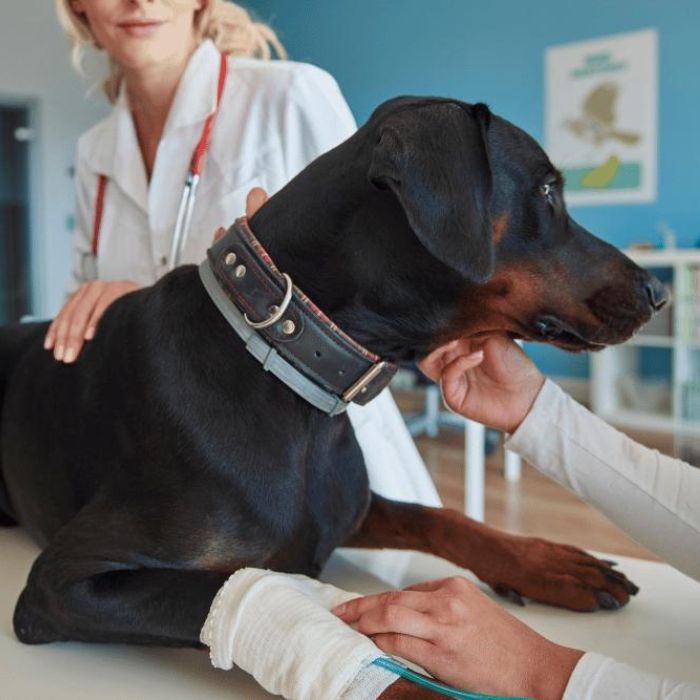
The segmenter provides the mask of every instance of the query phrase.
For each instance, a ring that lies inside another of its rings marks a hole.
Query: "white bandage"
[[[383,655],[370,639],[356,632],[328,611],[334,606],[358,596],[300,575],[291,575],[248,568],[233,574],[216,595],[200,635],[201,641],[209,647],[212,664],[220,669],[231,669],[234,664],[251,674],[266,690],[292,700],[328,700],[340,698],[359,673],[375,659]]]

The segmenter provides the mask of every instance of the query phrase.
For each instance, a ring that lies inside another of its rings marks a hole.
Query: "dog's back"
[[[6,383],[18,359],[31,343],[36,342],[39,338],[41,343],[49,325],[48,321],[38,323],[14,324],[0,327],[0,407],[2,404]]]
[[[1,424],[5,394],[10,378],[18,360],[31,343],[40,342],[48,327],[49,323],[33,323],[29,324],[16,324],[0,327],[0,424]],[[0,444],[0,525],[8,525],[14,523],[14,517],[4,481],[2,469],[2,448]]]

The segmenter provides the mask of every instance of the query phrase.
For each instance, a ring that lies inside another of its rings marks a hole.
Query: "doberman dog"
[[[41,347],[47,323],[11,326],[0,330],[2,511],[5,524],[18,521],[45,547],[33,565],[13,618],[16,634],[25,644],[65,640],[195,646],[213,597],[233,571],[246,565],[316,575],[337,546],[408,548],[434,553],[470,570],[496,590],[575,610],[620,607],[635,589],[624,575],[573,547],[498,532],[455,511],[394,502],[371,494],[362,456],[347,417],[324,415],[260,368],[208,297],[193,266],[182,266],[152,286],[120,298],[105,313],[98,332],[74,365],[59,364]],[[439,98],[402,97],[383,103],[352,137],[313,162],[251,217],[250,227],[275,262],[347,334],[376,354],[395,363],[413,363],[450,339],[500,332],[573,350],[593,350],[625,340],[666,301],[662,285],[617,250],[583,229],[566,213],[561,176],[532,137],[480,105]]]

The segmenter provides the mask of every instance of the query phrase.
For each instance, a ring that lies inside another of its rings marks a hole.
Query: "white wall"
[[[32,247],[34,314],[52,315],[60,305],[70,265],[71,231],[69,227],[74,208],[73,185],[70,173],[77,136],[107,114],[108,105],[99,92],[95,91],[88,97],[90,83],[76,74],[70,65],[67,41],[55,17],[52,0],[0,0],[0,102],[6,99],[31,99],[37,102],[36,138],[33,143],[34,175],[32,186]]]

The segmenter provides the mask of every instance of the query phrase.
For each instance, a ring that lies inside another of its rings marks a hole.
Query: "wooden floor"
[[[506,482],[503,476],[503,451],[500,446],[486,461],[486,496],[485,519],[489,524],[517,533],[538,536],[579,546],[583,548],[655,560],[653,555],[626,535],[601,514],[552,480],[540,474],[530,465],[524,464],[522,480],[515,484]],[[437,438],[418,437],[417,445],[432,475],[444,504],[462,510],[464,502],[464,434],[461,430],[444,429]],[[634,439],[666,452],[670,451],[670,439],[652,434],[634,434]],[[415,402],[405,397],[397,397],[402,408]]]

